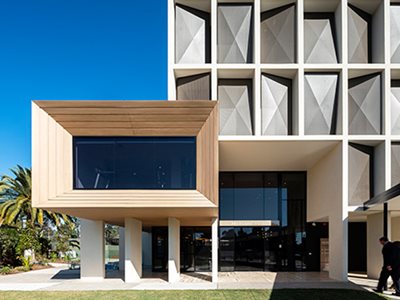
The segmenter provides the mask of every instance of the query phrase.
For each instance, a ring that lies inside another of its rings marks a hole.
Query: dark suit
[[[386,287],[387,281],[390,275],[394,283],[394,286],[397,294],[400,294],[400,288],[399,284],[400,274],[400,249],[396,245],[391,242],[387,242],[382,248],[382,252],[384,263],[380,275],[377,289],[381,291]],[[387,268],[389,265],[392,269],[390,272]]]

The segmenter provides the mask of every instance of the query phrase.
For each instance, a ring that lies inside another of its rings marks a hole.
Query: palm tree
[[[18,165],[11,170],[13,177],[3,175],[0,181],[0,226],[3,225],[14,226],[24,221],[29,222],[32,226],[37,225],[41,226],[46,223],[46,224],[53,225],[58,227],[62,224],[74,225],[74,218],[64,214],[60,214],[32,207],[31,202],[31,170]]]

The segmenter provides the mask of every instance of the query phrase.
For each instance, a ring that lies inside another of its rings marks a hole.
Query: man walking
[[[399,284],[400,274],[400,251],[398,247],[389,241],[387,237],[380,237],[379,241],[383,247],[382,252],[384,263],[381,271],[377,288],[373,291],[380,293],[383,293],[384,288],[386,288],[388,278],[391,276],[394,284],[395,291],[394,295],[400,296],[400,288]]]

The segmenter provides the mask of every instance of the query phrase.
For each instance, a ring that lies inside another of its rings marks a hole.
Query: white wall
[[[367,274],[369,278],[378,279],[382,267],[383,261],[381,251],[382,247],[379,243],[379,239],[383,234],[383,213],[379,213],[375,214],[367,215]]]
[[[395,217],[391,218],[391,240],[394,241],[400,241],[400,215],[399,217]]]
[[[326,218],[332,213],[340,211],[342,203],[342,156],[342,144],[338,144],[335,148],[322,158],[308,171],[307,186],[307,190],[308,194],[307,199],[307,222],[317,221],[321,219]]]
[[[347,230],[347,216],[344,212],[347,208],[347,204],[343,198],[344,194],[342,188],[343,181],[342,158],[342,153],[347,150],[347,146],[344,150],[342,144],[338,144],[335,148],[324,157],[313,167],[308,172],[308,176],[307,180],[308,186],[307,209],[307,221],[329,220],[329,276],[333,279],[346,282],[348,269],[347,260],[348,253]]]

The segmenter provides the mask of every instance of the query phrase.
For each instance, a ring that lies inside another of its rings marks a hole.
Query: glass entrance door
[[[152,264],[152,268],[153,272],[163,272],[167,271],[168,257],[168,232],[167,227],[152,227],[152,257],[153,255]]]
[[[235,271],[264,271],[264,255],[263,251],[264,249],[263,232],[262,227],[240,227],[235,229],[236,236],[235,249]]]
[[[211,227],[181,227],[180,232],[180,238],[181,270],[182,272],[205,271],[211,271]],[[163,272],[167,271],[168,259],[168,227],[153,227],[152,232],[153,272]]]

